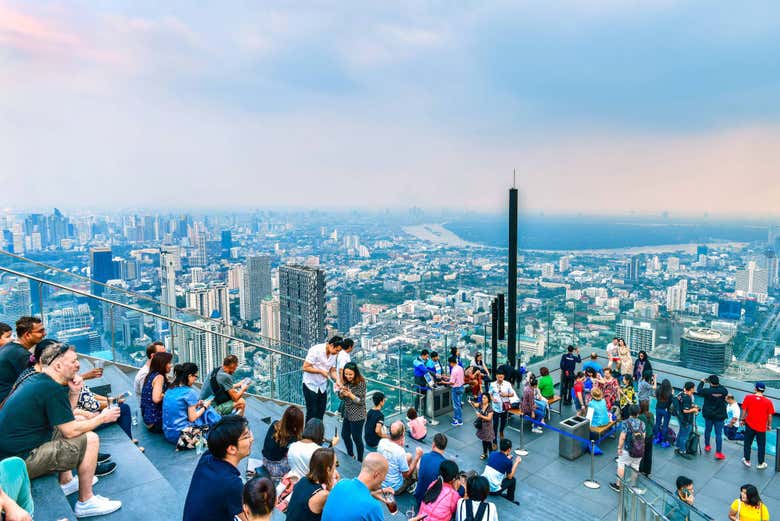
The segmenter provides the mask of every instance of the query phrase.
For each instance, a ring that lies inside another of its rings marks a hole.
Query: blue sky
[[[0,0],[0,85],[0,168],[7,194],[25,194],[26,204],[98,207],[234,207],[295,206],[502,208],[513,168],[517,168],[524,208],[549,212],[646,213],[777,215],[780,132],[780,9],[770,0],[719,5],[707,2],[593,0],[497,2],[450,1],[386,2],[11,2]],[[25,190],[32,178],[48,189]]]

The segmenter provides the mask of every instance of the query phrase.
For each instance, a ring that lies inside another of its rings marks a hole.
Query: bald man
[[[376,499],[383,493],[393,493],[392,489],[382,490],[381,485],[388,471],[388,462],[385,457],[377,453],[368,453],[363,461],[360,473],[357,478],[339,481],[332,490],[329,495],[322,514],[322,521],[384,521],[384,516],[381,502]]]
[[[405,492],[417,479],[417,467],[419,460],[423,453],[421,448],[417,447],[414,456],[405,452],[405,426],[400,420],[393,423],[390,428],[389,438],[382,438],[377,448],[377,452],[386,458],[388,463],[388,472],[381,486],[392,488],[396,496]]]

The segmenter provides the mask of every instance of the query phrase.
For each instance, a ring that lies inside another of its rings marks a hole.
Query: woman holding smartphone
[[[341,380],[342,384],[339,395],[344,405],[344,418],[342,426],[342,437],[349,456],[354,458],[353,445],[357,455],[357,461],[362,462],[364,450],[363,439],[363,428],[367,415],[365,402],[366,392],[366,383],[354,362],[348,362],[342,370]]]
[[[163,433],[167,441],[176,445],[177,450],[194,449],[198,439],[204,438],[204,432],[222,418],[214,409],[210,407],[211,400],[201,401],[197,390],[192,387],[198,377],[198,368],[196,364],[187,362],[174,366],[174,380],[163,399],[162,416],[162,425]]]

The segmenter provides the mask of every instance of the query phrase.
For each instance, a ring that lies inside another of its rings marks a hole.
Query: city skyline
[[[777,10],[764,0],[717,11],[702,2],[629,4],[583,1],[544,4],[502,3],[488,6],[398,5],[356,7],[350,4],[268,4],[231,11],[215,5],[161,7],[153,3],[101,5],[5,2],[0,9],[0,63],[8,73],[2,79],[0,166],[5,188],[26,206],[235,208],[240,207],[441,207],[500,210],[516,168],[522,208],[553,213],[679,213],[723,215],[775,215],[780,185],[772,180],[780,133],[775,95],[780,77],[768,63],[778,53]],[[47,189],[29,190],[30,179]]]

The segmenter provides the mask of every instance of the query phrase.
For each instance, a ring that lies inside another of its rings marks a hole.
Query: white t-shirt
[[[618,351],[618,346],[615,345],[611,342],[607,344],[606,349],[607,354],[610,359],[615,358],[619,358]]]
[[[469,504],[475,521],[499,521],[496,506],[489,502],[485,501],[487,507],[481,520],[477,520],[476,515],[481,502],[473,501],[469,502],[465,499],[459,499],[457,504],[456,513],[456,521],[467,521],[467,509]]]
[[[385,457],[388,462],[388,471],[381,487],[390,487],[397,491],[400,488],[404,480],[403,473],[409,470],[405,449],[387,438],[381,439],[377,448],[377,452]]]
[[[313,346],[309,349],[305,360],[317,368],[327,371],[335,367],[337,357],[334,355],[327,355],[326,343],[322,343]],[[302,379],[304,385],[314,392],[325,392],[327,389],[327,384],[328,378],[320,374],[311,373],[304,371]]]
[[[287,456],[290,467],[290,472],[300,478],[306,476],[309,471],[310,461],[313,454],[320,447],[317,443],[297,441],[290,445]]]
[[[336,356],[336,361],[337,379],[341,377],[342,370],[347,363],[351,362],[351,355],[342,349]],[[336,383],[334,383],[334,388],[338,393],[340,386]]]
[[[736,401],[733,403],[727,405],[727,418],[724,423],[727,425],[729,424],[732,418],[736,418],[735,426],[739,428],[739,422],[741,414],[739,405]]]
[[[145,379],[148,374],[150,369],[148,365],[144,364],[138,371],[134,379],[134,387],[135,395],[138,397],[139,403],[141,398],[143,384]]]
[[[499,413],[503,412],[502,402],[514,403],[519,401],[519,400],[512,386],[508,381],[504,380],[499,387],[498,381],[492,381],[489,388],[489,392],[491,399],[492,410]],[[509,397],[502,397],[501,393],[507,394],[508,393],[512,395]]]

